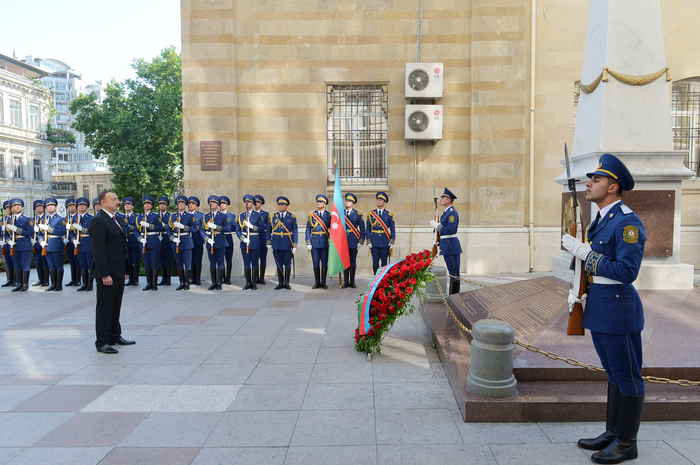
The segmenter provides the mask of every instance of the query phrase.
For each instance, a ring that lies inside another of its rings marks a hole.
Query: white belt
[[[227,235],[231,235],[234,233],[230,232],[225,232],[223,234]]]
[[[249,236],[256,236],[259,234],[257,233],[251,233],[253,232],[249,233]]]
[[[190,236],[190,233],[188,232],[186,233],[180,233],[180,236],[179,237],[189,236]],[[175,237],[178,237],[177,235],[176,233]]]
[[[61,238],[61,239],[65,236],[59,235],[49,235],[49,238]]]
[[[162,233],[158,232],[147,232],[146,231],[145,236],[159,235]]]
[[[592,283],[595,284],[614,285],[618,285],[623,284],[622,282],[599,276],[592,276]]]
[[[81,232],[80,237],[80,238],[89,237],[89,234],[82,234]]]
[[[453,235],[448,235],[442,236],[441,234],[440,239],[445,239],[456,238],[457,236],[457,234],[451,234]]]

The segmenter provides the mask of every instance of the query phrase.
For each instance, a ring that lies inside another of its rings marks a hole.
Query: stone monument
[[[645,225],[647,240],[643,263],[634,287],[640,290],[669,289],[693,289],[693,265],[680,263],[680,243],[681,181],[692,178],[694,173],[682,164],[687,151],[673,150],[669,80],[670,72],[666,66],[660,0],[596,0],[590,6],[571,161],[572,176],[579,180],[577,192],[585,192],[586,173],[596,169],[600,155],[610,152],[624,162],[635,178],[635,190],[623,194],[623,201],[639,215]],[[569,280],[568,267],[571,255],[564,250],[562,256],[552,256],[552,269],[554,277]],[[595,205],[584,209],[588,214],[584,218],[585,225],[589,224],[597,212]],[[565,171],[555,180],[563,186],[565,198],[569,196]]]

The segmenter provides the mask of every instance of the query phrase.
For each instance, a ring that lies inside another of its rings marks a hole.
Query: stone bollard
[[[514,396],[517,392],[517,381],[513,376],[514,332],[512,326],[505,322],[493,319],[483,319],[475,323],[472,329],[471,358],[471,368],[467,377],[467,390],[471,393],[482,397],[493,398],[505,398]]]
[[[440,282],[443,291],[447,298],[449,291],[449,278],[447,275],[447,268],[440,266],[432,266],[431,270]],[[426,283],[425,291],[428,297],[424,300],[427,302],[443,302],[436,282],[432,282],[427,284]]]

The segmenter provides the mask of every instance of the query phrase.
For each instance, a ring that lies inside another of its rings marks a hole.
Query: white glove
[[[35,225],[34,228],[34,230],[37,234],[39,231],[39,225]]]
[[[176,228],[180,229],[184,229],[184,225],[182,223],[178,222],[174,222],[173,224]]]
[[[41,230],[46,231],[48,230],[48,225],[44,224],[40,224],[39,227]]]
[[[244,224],[250,229],[254,229],[254,226],[250,222],[249,220],[245,220]]]
[[[568,297],[568,310],[570,315],[573,310],[575,303],[581,303],[584,310],[586,305],[587,293],[584,293],[580,300],[574,290],[570,289]]]
[[[73,239],[72,241],[74,245],[74,246],[78,246],[79,244],[79,243],[78,239]]]
[[[214,223],[210,221],[210,222],[207,223],[207,226],[213,230],[218,230],[219,226]]]
[[[291,250],[292,255],[295,255],[297,249],[295,248],[297,247],[293,247]]]
[[[312,245],[309,244],[308,246],[307,244],[307,248],[310,252],[312,249]]]
[[[147,241],[147,238],[146,237],[142,237],[139,239],[139,243],[140,242],[144,245],[146,245]]]
[[[36,240],[32,238],[31,241],[32,246],[33,246],[35,245],[37,241]]]
[[[431,226],[436,229],[439,225],[439,223],[437,221],[433,220],[431,220],[430,223]]]
[[[42,240],[39,242],[42,248],[46,248],[47,244],[47,242],[43,240]]]
[[[564,248],[575,256],[585,262],[588,255],[592,249],[588,243],[579,241],[571,235],[566,234],[562,238],[562,244]]]
[[[140,224],[143,227],[148,228],[152,225],[151,224],[145,221],[141,221]]]
[[[74,223],[72,226],[75,230],[80,232],[84,229],[83,228],[80,224]]]
[[[271,249],[272,247],[269,243],[267,246],[268,249]]]
[[[18,228],[15,225],[9,224],[8,223],[7,227],[10,231],[15,232],[16,232]]]
[[[16,245],[16,241],[14,241],[10,239],[10,240],[7,241],[7,245],[12,246]]]
[[[394,245],[393,244],[389,244],[389,250],[392,250]]]
[[[371,250],[372,248],[372,244],[370,241],[368,244],[369,249]]]
[[[172,242],[176,244],[178,244],[182,241],[179,240],[181,239],[176,238],[172,239]]]
[[[208,244],[213,245],[215,244],[215,242],[213,238],[210,238],[207,240]]]
[[[69,239],[65,237],[63,239],[63,243],[66,244],[70,243],[69,242]]]
[[[245,236],[242,240],[243,243],[248,244],[250,243],[250,239],[246,237]]]

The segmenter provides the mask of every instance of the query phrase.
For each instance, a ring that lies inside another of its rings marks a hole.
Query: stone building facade
[[[272,212],[277,195],[288,196],[302,230],[317,193],[332,194],[334,161],[349,170],[343,176],[343,192],[354,192],[359,198],[357,208],[365,213],[375,206],[373,192],[387,191],[397,225],[397,257],[432,245],[432,231],[428,224],[434,215],[433,192],[448,186],[457,196],[463,257],[462,268],[468,273],[545,271],[551,268],[551,256],[559,253],[561,188],[553,179],[562,172],[563,144],[573,140],[575,81],[580,78],[588,13],[588,0],[538,0],[533,14],[530,0],[423,0],[421,12],[419,0],[304,0],[282,3],[271,0],[185,0],[181,1],[182,32],[185,193],[205,198],[212,193],[229,195],[235,202],[232,212],[243,210],[240,201],[244,193],[263,194]],[[404,140],[405,113],[405,64],[415,62],[443,64],[443,98],[435,103],[443,106],[443,140],[410,144]],[[700,76],[700,31],[696,26],[700,3],[662,0],[668,65],[675,81]],[[338,127],[360,140],[367,134],[381,135],[371,152],[355,149],[354,165],[344,166],[343,153],[335,144],[333,96],[354,86],[379,92],[383,102],[344,113]],[[683,198],[684,262],[700,266],[698,203],[696,181],[688,181]],[[221,170],[202,170],[201,141],[221,141]],[[369,261],[361,259],[365,271],[371,269]]]

